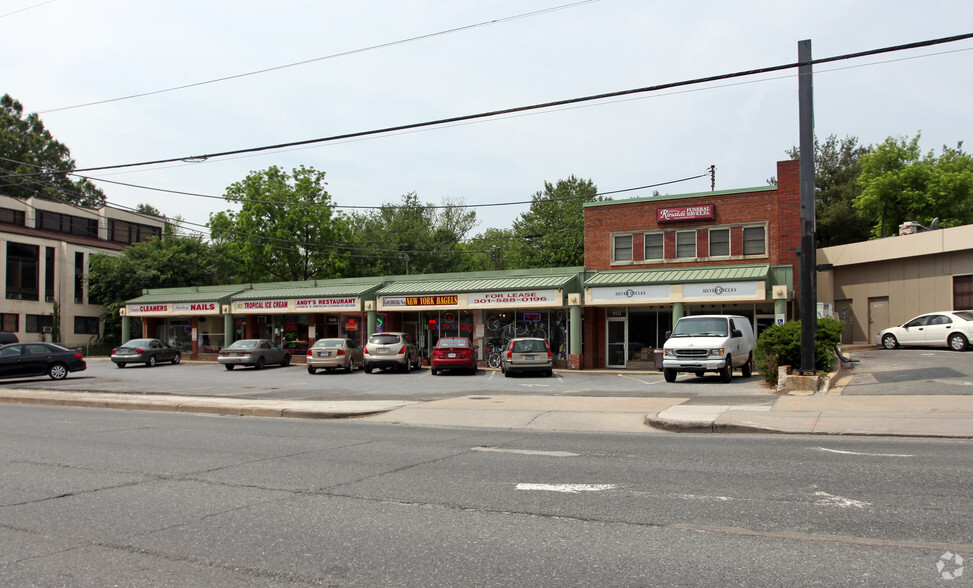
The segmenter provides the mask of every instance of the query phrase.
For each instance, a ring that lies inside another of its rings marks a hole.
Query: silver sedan
[[[278,364],[282,366],[290,365],[291,353],[269,340],[263,339],[245,339],[234,342],[220,351],[218,358],[218,363],[222,364],[228,371],[239,365],[253,366],[257,369],[261,369],[268,364]]]

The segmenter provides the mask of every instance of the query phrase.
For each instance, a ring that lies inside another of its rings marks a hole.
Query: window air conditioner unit
[[[51,333],[52,331],[52,327],[48,326],[44,326],[41,328],[41,332],[46,333]]]

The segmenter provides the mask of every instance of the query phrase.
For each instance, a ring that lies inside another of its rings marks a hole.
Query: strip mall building
[[[469,336],[479,348],[480,359],[513,336],[542,336],[549,340],[559,368],[647,368],[675,319],[690,314],[731,313],[749,317],[756,331],[795,316],[795,282],[800,234],[798,161],[777,162],[777,186],[587,203],[584,209],[585,267],[363,278],[149,290],[122,308],[123,338],[131,336],[132,318],[141,318],[141,336],[156,337],[180,346],[194,358],[213,358],[220,348],[240,338],[267,338],[293,349],[297,359],[315,339],[347,335],[361,344],[374,331],[407,331],[420,343],[426,356],[440,336]]]

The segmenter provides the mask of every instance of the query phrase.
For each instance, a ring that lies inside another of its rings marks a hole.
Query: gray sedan
[[[218,363],[222,364],[228,371],[239,365],[246,365],[253,366],[257,369],[261,369],[268,364],[278,364],[282,366],[290,365],[291,353],[269,340],[263,339],[246,339],[237,341],[219,351]]]
[[[133,339],[112,350],[111,359],[119,368],[124,368],[127,364],[134,363],[144,364],[150,368],[161,362],[170,362],[177,365],[181,360],[181,352],[179,348],[168,345],[158,339],[143,338],[141,339]]]

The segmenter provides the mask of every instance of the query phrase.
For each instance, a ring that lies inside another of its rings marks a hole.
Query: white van
[[[674,382],[678,372],[692,372],[701,377],[706,372],[718,372],[723,382],[731,382],[733,369],[740,369],[744,378],[749,378],[753,371],[753,353],[755,338],[749,318],[737,315],[696,315],[679,318],[664,344],[663,370],[666,382]]]

